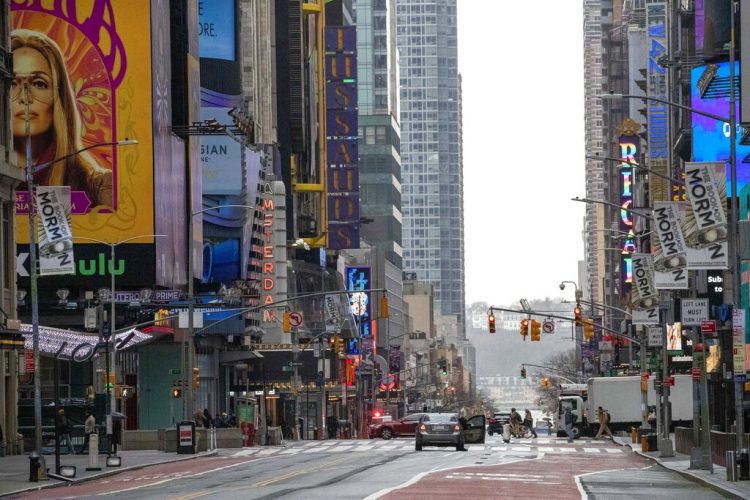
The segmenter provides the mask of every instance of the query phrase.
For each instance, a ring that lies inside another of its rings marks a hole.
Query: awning
[[[244,351],[237,350],[233,351],[221,351],[219,354],[219,364],[232,364],[250,360],[255,359],[260,359],[264,357],[262,354],[256,351]]]

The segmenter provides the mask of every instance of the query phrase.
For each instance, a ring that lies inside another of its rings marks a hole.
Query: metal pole
[[[295,396],[295,422],[298,421],[300,413],[300,404],[299,391],[301,387],[299,383],[299,372],[297,364],[297,358],[299,351],[298,334],[296,326],[292,326],[291,331],[294,358],[295,362],[293,366],[293,392]],[[308,426],[307,418],[304,425],[306,433]]]
[[[691,454],[690,469],[699,468],[701,455],[702,457],[700,423],[700,376],[696,379],[693,374],[692,378],[693,410],[693,447]],[[706,363],[702,351],[699,358],[695,346],[701,342],[701,337],[699,327],[693,326],[691,338],[693,340],[694,350],[694,358],[693,369],[697,368],[702,371],[702,365]]]
[[[115,299],[115,275],[114,271],[115,267],[115,244],[110,244],[111,251],[110,262],[108,269],[111,276],[111,288],[110,299],[111,303],[110,314],[110,337],[107,343],[107,347],[109,348],[109,342],[113,342],[111,353],[111,359],[109,359],[109,365],[114,371],[116,368],[116,362],[115,323],[116,306]],[[109,378],[108,380],[108,398],[110,398],[110,413],[117,410],[115,396],[109,387]],[[108,370],[108,378],[109,376],[109,368]],[[110,355],[108,352],[108,358]]]
[[[189,215],[188,226],[188,271],[187,275],[188,285],[188,330],[186,338],[183,342],[183,351],[185,371],[183,378],[185,381],[185,396],[183,407],[183,420],[190,419],[193,412],[193,399],[192,376],[193,363],[192,354],[193,349],[192,345],[194,332],[193,315],[194,304],[193,261],[194,244],[193,243],[194,234],[192,204],[188,208]]]
[[[732,280],[732,299],[734,307],[740,307],[741,300],[740,293],[740,276],[741,268],[737,234],[738,226],[738,206],[736,155],[736,131],[737,127],[736,112],[735,75],[735,8],[736,4],[734,0],[730,0],[730,29],[731,37],[729,55],[730,81],[730,174],[731,184],[730,221],[729,242],[732,260],[730,265],[733,269]],[[745,373],[744,367],[734,367],[735,380],[734,385],[736,434],[736,449],[738,454],[743,447],[744,427],[744,409],[743,405],[744,393],[744,382],[736,378],[738,373]]]
[[[646,367],[647,345],[647,332],[645,328],[643,328],[641,337],[642,341],[639,347],[640,359],[640,370],[641,374],[647,373]],[[642,428],[646,426],[648,422],[648,387],[646,384],[646,390],[641,390],[641,415],[642,419],[641,422]],[[636,329],[636,325],[631,325],[631,331],[634,337]]]
[[[669,375],[668,360],[668,349],[667,326],[666,324],[667,320],[672,320],[671,315],[668,318],[666,313],[671,310],[671,304],[669,309],[663,308],[660,303],[659,311],[660,323],[662,331],[662,365],[661,388],[662,401],[661,422],[661,434],[662,438],[659,444],[660,457],[669,457],[674,456],[672,444],[670,439],[669,428],[670,423],[669,412],[669,387],[664,383]]]
[[[703,346],[703,355],[704,361],[701,367],[701,386],[700,391],[701,413],[702,441],[702,469],[708,469],[712,475],[713,473],[712,453],[711,450],[710,417],[709,412],[708,393],[707,372],[705,335],[701,333],[701,343]]]
[[[35,432],[35,451],[42,457],[42,412],[41,389],[41,380],[39,335],[37,268],[37,259],[36,234],[34,224],[35,203],[34,194],[30,123],[30,98],[28,82],[24,82],[26,157],[26,178],[28,193],[29,254],[30,262],[30,290],[34,370],[34,410]]]

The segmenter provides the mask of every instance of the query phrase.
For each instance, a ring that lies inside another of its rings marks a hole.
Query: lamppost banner
[[[681,212],[681,227],[690,253],[688,257],[688,264],[691,269],[728,269],[728,229],[725,208],[727,202],[726,167],[723,162],[687,162],[685,166],[686,193],[690,208]]]
[[[655,230],[658,237],[653,244],[655,285],[657,289],[688,289],[687,247],[679,223],[679,208],[675,202],[654,202],[654,214]]]
[[[39,245],[39,275],[75,274],[75,265],[73,253],[73,237],[69,223],[71,208],[70,188],[66,186],[40,186],[35,190],[37,212],[38,216],[37,230]]]
[[[649,325],[658,324],[658,294],[654,282],[653,257],[651,254],[639,253],[632,253],[633,271],[633,287],[631,295],[632,299],[632,320],[633,324]]]

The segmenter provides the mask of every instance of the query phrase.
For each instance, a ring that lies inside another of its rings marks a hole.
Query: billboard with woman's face
[[[153,178],[151,107],[150,0],[101,0],[85,2],[44,2],[33,0],[11,0],[11,49],[13,53],[14,78],[11,85],[11,122],[17,164],[25,167],[29,143],[35,186],[69,186],[71,190],[73,236],[113,242],[147,234],[133,243],[151,243],[153,230]],[[16,210],[18,214],[28,213],[29,189],[23,184],[17,191]],[[29,243],[25,217],[18,217],[18,243]],[[115,146],[111,143],[128,139],[138,141],[137,145]]]

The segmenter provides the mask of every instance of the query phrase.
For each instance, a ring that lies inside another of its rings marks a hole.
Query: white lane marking
[[[278,450],[276,449],[264,449],[257,453],[257,455],[268,455],[273,454],[278,452]]]
[[[526,452],[531,451],[531,448],[527,446],[515,446],[511,448],[514,451],[519,451]]]
[[[552,447],[537,447],[538,451],[543,452],[552,452],[556,449]]]
[[[97,494],[96,496],[106,496],[126,492],[147,487],[155,486],[175,480],[184,478],[186,473],[182,473],[154,483],[150,483],[124,489],[109,491]],[[254,460],[247,460],[239,463],[224,466],[202,472],[190,474],[190,477],[198,477],[206,474],[219,472],[220,471],[246,464]]]
[[[301,449],[293,448],[291,449],[285,450],[280,453],[280,455],[284,455],[295,454],[303,452]]]
[[[574,448],[559,448],[558,451],[562,453],[575,453],[577,450]]]
[[[375,447],[373,446],[359,446],[353,450],[359,452],[372,450]]]
[[[383,489],[372,494],[364,498],[364,500],[375,500],[396,490],[402,489],[414,484],[427,475],[432,473],[458,469],[466,467],[464,464],[460,466],[453,466],[439,469],[435,469],[419,473],[404,483],[396,486]],[[506,465],[524,461],[535,460],[540,460],[544,458],[544,454],[542,453],[531,459],[520,458],[507,461],[500,464],[488,464],[476,465],[473,467],[485,467],[501,465]],[[444,456],[447,456],[453,455],[449,453]]]
[[[386,446],[382,446],[377,449],[379,450],[394,450],[398,448],[398,446],[393,445],[390,445]]]
[[[598,448],[583,448],[583,451],[587,453],[600,453],[601,450]]]
[[[609,453],[621,453],[625,450],[621,449],[618,449],[606,448],[606,452]]]
[[[328,451],[333,452],[337,452],[350,451],[352,448],[352,446],[338,446],[336,447],[332,447],[327,450]]]

